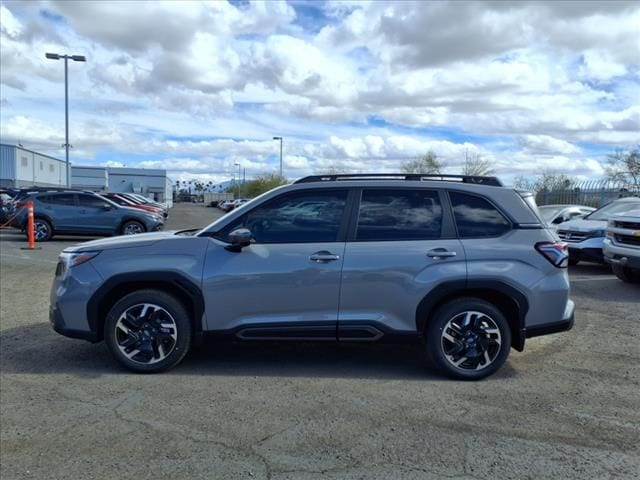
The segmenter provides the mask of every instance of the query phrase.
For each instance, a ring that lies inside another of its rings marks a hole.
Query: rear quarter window
[[[467,194],[459,192],[449,192],[456,224],[459,236],[463,238],[472,238],[495,237],[503,235],[511,229],[511,223],[506,219],[502,213],[487,200],[479,196]]]

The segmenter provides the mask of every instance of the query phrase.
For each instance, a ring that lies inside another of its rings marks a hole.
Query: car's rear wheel
[[[104,338],[113,356],[124,366],[132,371],[146,373],[155,373],[174,367],[184,358],[191,345],[192,333],[188,314],[183,304],[177,299],[162,291],[149,289],[134,292],[125,296],[112,307],[107,316],[104,328]]]
[[[502,312],[491,303],[477,298],[461,298],[444,304],[435,313],[428,325],[425,333],[428,358],[434,366],[449,377],[466,380],[477,380],[491,375],[503,365],[509,354],[511,343],[511,330]]]
[[[640,270],[622,266],[616,265],[612,265],[612,269],[615,275],[621,280],[628,283],[640,283]]]
[[[34,218],[34,240],[37,242],[43,242],[48,241],[52,238],[53,234],[53,229],[51,223],[44,219],[38,218]],[[28,231],[27,233],[27,239],[28,237]]]
[[[122,235],[130,235],[144,233],[146,232],[145,226],[141,223],[137,221],[128,221],[123,224],[121,231]]]

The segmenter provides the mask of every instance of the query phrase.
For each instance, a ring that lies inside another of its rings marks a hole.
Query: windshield
[[[548,223],[552,221],[562,209],[563,207],[546,206],[542,206],[537,208],[538,209],[544,221]]]
[[[626,201],[624,202],[614,202],[604,206],[590,214],[586,218],[590,220],[608,220],[611,216],[624,213],[628,211],[640,207],[640,201]]]

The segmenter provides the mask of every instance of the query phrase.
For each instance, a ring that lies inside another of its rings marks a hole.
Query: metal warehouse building
[[[167,177],[166,170],[153,169],[104,167],[71,165],[71,187],[99,192],[103,191],[129,193],[137,193],[160,202],[165,202],[172,207],[173,199],[172,181]],[[66,187],[65,161],[61,160],[13,145],[0,144],[0,187],[29,187],[33,186],[52,187]]]
[[[173,193],[171,180],[167,177],[166,170],[156,169],[125,168],[107,167],[108,184],[110,192],[137,193],[160,202],[165,202],[171,207],[173,203]]]
[[[0,187],[22,187],[31,186],[54,187],[66,186],[66,163],[62,160],[35,152],[15,145],[0,144]]]

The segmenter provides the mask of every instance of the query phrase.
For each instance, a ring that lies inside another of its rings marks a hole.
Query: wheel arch
[[[92,296],[87,305],[87,318],[91,331],[96,333],[98,341],[103,339],[104,323],[109,310],[119,299],[132,292],[144,289],[154,289],[163,291],[175,297],[182,302],[189,314],[193,330],[194,336],[202,335],[202,316],[204,312],[204,299],[200,288],[192,281],[180,273],[173,271],[149,271],[145,272],[128,273],[116,275],[107,280]]]
[[[529,307],[526,297],[514,287],[503,282],[491,279],[484,280],[475,278],[472,282],[464,280],[447,282],[439,285],[432,290],[421,300],[416,309],[416,327],[418,332],[424,333],[428,324],[438,307],[449,301],[463,297],[474,297],[491,302],[503,313],[509,324],[512,336],[512,347],[519,351],[524,350],[525,336],[525,317]]]
[[[43,220],[47,221],[53,230],[55,230],[55,226],[54,223],[49,215],[42,213],[37,212],[39,213],[34,212],[34,220],[40,219]],[[25,224],[28,220],[25,216]]]

